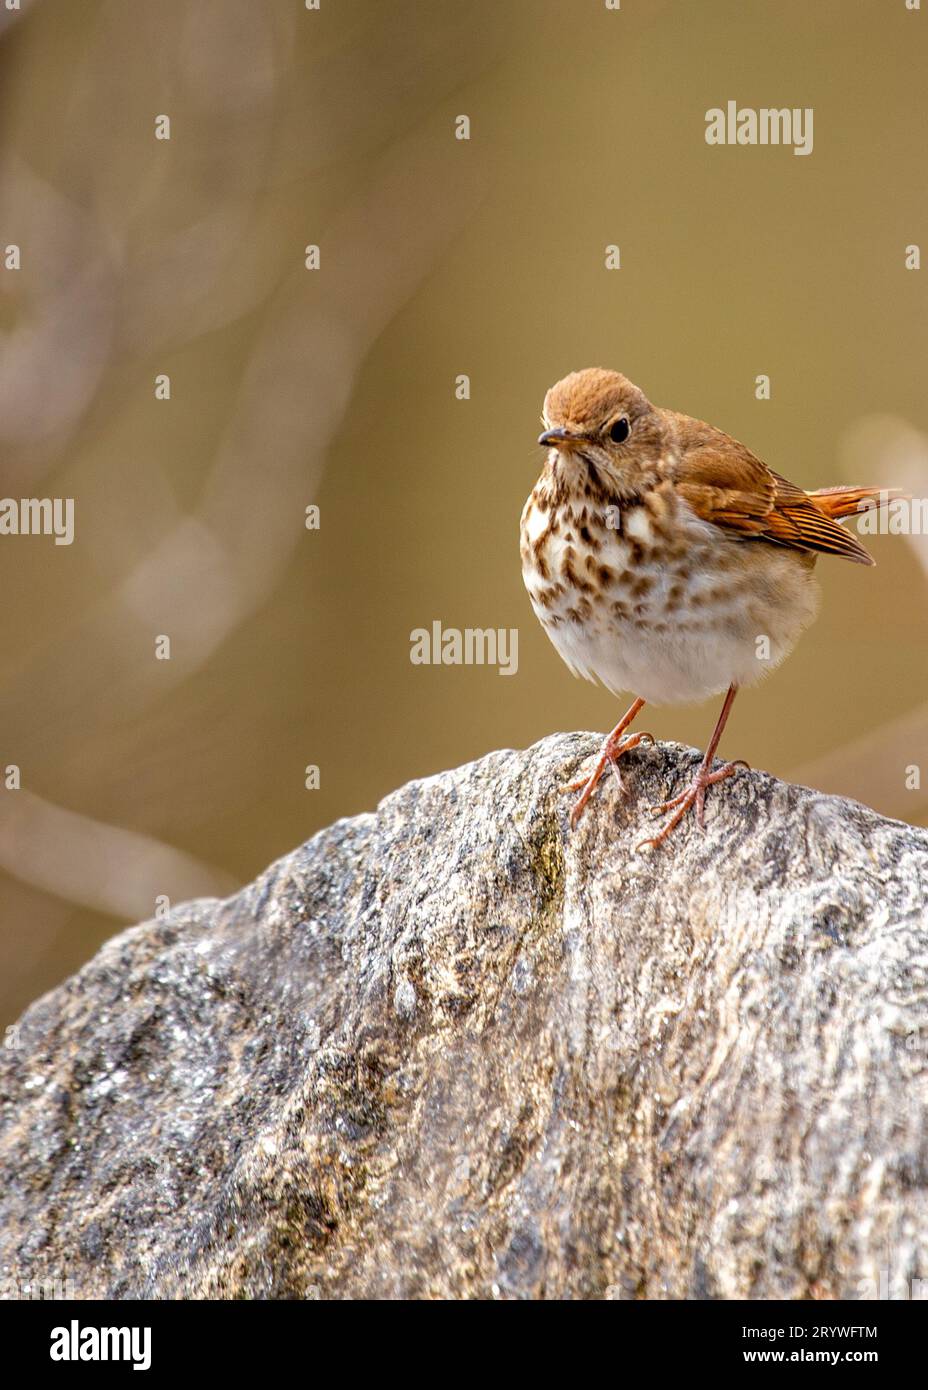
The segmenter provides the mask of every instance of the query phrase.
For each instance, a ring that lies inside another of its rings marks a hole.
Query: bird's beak
[[[560,450],[569,451],[580,446],[585,440],[585,436],[572,433],[562,428],[555,428],[543,432],[538,439],[538,444],[544,447],[554,447]]]

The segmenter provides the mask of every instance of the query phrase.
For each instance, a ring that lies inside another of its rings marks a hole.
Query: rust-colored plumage
[[[597,368],[571,374],[551,388],[545,399],[543,444],[549,449],[545,468],[523,511],[521,533],[523,575],[535,612],[560,654],[575,673],[638,696],[631,710],[604,742],[602,754],[572,813],[576,823],[607,765],[618,774],[617,757],[647,736],[623,734],[644,703],[697,700],[727,690],[722,714],[693,787],[658,809],[674,813],[652,843],[661,843],[692,805],[701,824],[706,788],[734,772],[734,763],[712,772],[712,759],[737,688],[754,683],[786,656],[816,612],[817,595],[812,574],[817,554],[830,554],[866,565],[874,562],[855,535],[838,521],[897,494],[870,487],[832,487],[808,493],[768,467],[740,442],[705,422],[651,404],[642,391],[619,373]]]

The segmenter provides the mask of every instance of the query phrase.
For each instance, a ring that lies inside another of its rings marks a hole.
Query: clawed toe
[[[558,789],[558,794],[563,794],[574,793],[582,789],[586,784],[587,778],[582,778],[578,780],[567,784],[561,785]]]
[[[599,757],[591,775],[586,779],[567,784],[560,791],[581,792],[570,813],[570,825],[574,830],[582,815],[606,768],[610,767],[619,787],[620,792],[624,793],[625,789],[618,763],[620,756],[646,742],[653,745],[654,739],[650,733],[642,732],[626,736],[622,736],[614,732],[605,740]]]
[[[748,764],[741,759],[725,764],[714,772],[704,765],[699,770],[691,785],[678,795],[662,803],[648,808],[652,815],[659,815],[670,811],[674,813],[663,828],[655,836],[646,838],[636,845],[636,851],[642,850],[646,845],[657,848],[666,840],[690,809],[695,807],[698,827],[704,828],[704,807],[706,791],[711,786],[731,776],[740,768],[748,769]]]

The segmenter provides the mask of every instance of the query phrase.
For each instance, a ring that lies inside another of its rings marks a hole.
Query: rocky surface
[[[0,1291],[62,1286],[78,1297],[802,1298],[868,1296],[886,1270],[899,1287],[928,1274],[928,831],[882,819],[861,806],[746,772],[710,792],[705,833],[688,822],[660,852],[633,853],[650,826],[646,805],[679,789],[697,757],[670,744],[628,755],[625,802],[608,780],[574,834],[556,787],[598,745],[592,734],[554,737],[399,789],[374,812],[329,827],[227,902],[199,901],[115,937],[78,975],[28,1009],[0,1055]]]

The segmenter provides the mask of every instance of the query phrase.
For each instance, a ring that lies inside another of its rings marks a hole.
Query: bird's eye
[[[628,438],[630,430],[630,425],[627,417],[621,417],[614,421],[609,430],[609,436],[612,441],[616,443],[622,443]]]

